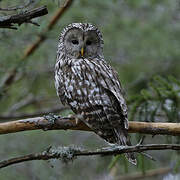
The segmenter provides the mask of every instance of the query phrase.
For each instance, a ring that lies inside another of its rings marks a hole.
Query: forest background
[[[64,109],[60,103],[55,91],[54,82],[54,67],[58,40],[61,30],[67,25],[73,22],[90,22],[98,26],[103,35],[104,41],[104,55],[106,60],[117,70],[120,79],[125,91],[129,109],[129,118],[131,121],[162,122],[180,122],[179,102],[180,92],[180,42],[180,2],[177,0],[167,0],[161,1],[150,0],[146,1],[140,0],[133,1],[129,0],[115,0],[111,1],[107,0],[100,1],[92,0],[74,0],[71,6],[69,6],[53,27],[47,30],[50,22],[58,10],[65,5],[66,1],[54,0],[50,1],[44,0],[34,0],[30,5],[25,8],[12,11],[0,11],[0,17],[6,15],[19,14],[34,8],[46,5],[48,10],[48,14],[33,20],[41,26],[39,26],[29,23],[24,23],[20,26],[16,26],[17,30],[4,28],[0,28],[0,122],[5,122],[17,119],[21,119],[26,116],[30,117],[36,114],[45,114],[49,112],[53,112],[66,116],[72,113],[68,108]],[[52,180],[57,179],[89,179],[117,179],[139,172],[144,179],[154,179],[154,177],[145,177],[144,172],[166,168],[170,169],[167,173],[157,176],[156,179],[163,179],[178,178],[180,160],[178,152],[166,151],[151,151],[150,153],[157,161],[153,161],[141,155],[138,155],[138,166],[136,167],[127,163],[123,156],[116,158],[112,156],[104,157],[82,157],[67,164],[65,164],[58,160],[46,161],[33,161],[11,166],[0,170],[0,179],[4,179],[9,180],[15,177],[20,180],[29,179],[48,179]],[[102,147],[107,145],[103,140],[91,132],[73,131],[46,131],[38,130],[2,135],[0,137],[0,160],[4,160],[9,158],[36,152],[40,152],[50,146],[69,146],[73,145],[82,147],[89,149]],[[179,137],[165,136],[156,136],[146,135],[144,144],[157,143],[175,143],[179,144]],[[23,3],[19,0],[12,1],[0,1],[0,8],[16,6]],[[27,55],[27,51],[39,38],[43,40],[33,53]],[[17,72],[12,84],[4,85],[5,81],[15,68]],[[131,134],[133,144],[137,144],[142,136],[138,134]]]

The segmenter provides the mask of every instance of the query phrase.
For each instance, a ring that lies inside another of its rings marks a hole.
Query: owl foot
[[[83,115],[78,114],[78,116],[77,114],[75,118],[76,124],[76,125],[80,123],[81,120],[82,122],[83,116]]]
[[[74,117],[72,118],[75,119],[75,123],[76,125],[80,123],[83,119],[83,115],[79,114],[74,114],[69,116],[70,118]]]
[[[60,116],[50,113],[47,115],[42,116],[48,121],[47,124],[44,125],[44,127],[42,127],[44,131],[45,131],[49,129],[51,129],[51,126],[52,128],[55,124],[55,121],[59,119],[60,117]]]

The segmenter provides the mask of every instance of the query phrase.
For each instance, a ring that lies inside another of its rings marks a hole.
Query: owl
[[[121,146],[126,146],[131,145],[128,135],[128,125],[127,108],[125,100],[123,96],[122,88],[116,72],[104,59],[103,52],[103,39],[100,31],[93,25],[89,23],[72,23],[63,29],[60,35],[57,52],[57,60],[55,66],[55,85],[57,93],[63,105],[69,105],[74,113],[83,117],[82,121],[98,135],[109,143]],[[126,156],[130,163],[136,164],[136,160],[133,153],[127,153]]]

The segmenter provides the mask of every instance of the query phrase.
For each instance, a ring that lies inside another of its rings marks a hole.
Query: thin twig
[[[141,152],[141,154],[145,156],[147,158],[153,161],[156,161],[156,159],[155,159],[150,155],[144,152]]]
[[[1,161],[0,164],[0,168],[6,167],[10,165],[19,163],[27,161],[38,160],[58,159],[60,159],[66,162],[74,160],[74,157],[80,156],[84,156],[103,155],[101,156],[124,154],[124,153],[133,152],[142,152],[152,150],[180,150],[180,145],[174,144],[151,144],[147,145],[128,146],[122,147],[122,146],[111,148],[113,149],[108,148],[108,150],[104,149],[105,148],[95,150],[95,151],[81,149],[81,148],[66,147],[48,148],[47,150],[40,153],[29,154],[27,155],[14,158],[7,160]]]

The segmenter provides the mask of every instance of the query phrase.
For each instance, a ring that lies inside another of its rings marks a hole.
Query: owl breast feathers
[[[114,144],[126,146],[131,144],[128,138],[127,131],[128,129],[127,106],[122,93],[122,89],[117,75],[110,65],[107,64],[103,56],[103,42],[101,32],[94,26],[87,23],[73,23],[68,26],[62,31],[58,45],[57,60],[55,67],[55,84],[58,96],[59,96],[62,103],[69,105],[74,112],[83,116],[83,122],[93,130],[97,134],[108,142]],[[126,156],[131,163],[136,164],[136,161],[133,153],[127,153]]]

